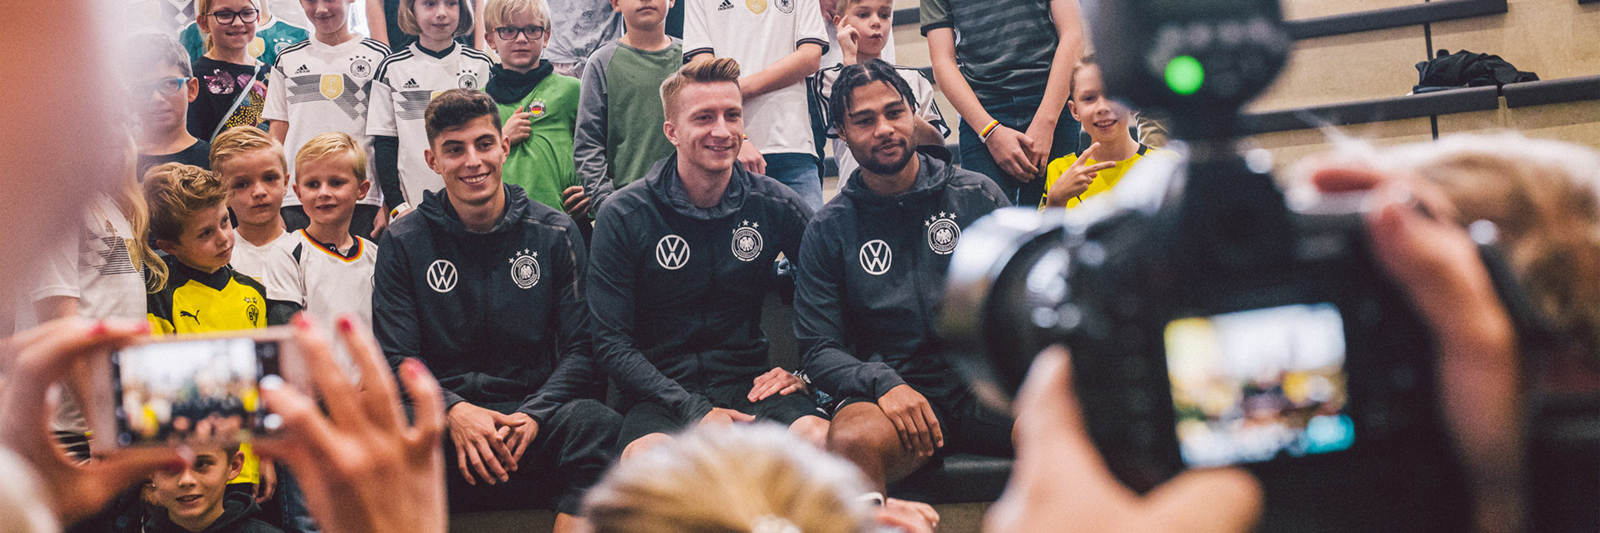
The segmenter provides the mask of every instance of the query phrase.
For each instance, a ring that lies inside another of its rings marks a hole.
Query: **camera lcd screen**
[[[1164,329],[1166,355],[1176,417],[1176,428],[1182,460],[1192,468],[1267,461],[1281,455],[1300,456],[1345,450],[1354,443],[1354,425],[1347,411],[1346,347],[1342,315],[1332,303],[1277,307],[1175,320]]]
[[[182,444],[244,441],[263,426],[259,388],[260,379],[278,379],[279,346],[277,341],[259,341],[249,338],[217,338],[145,344],[128,348],[112,355],[117,443],[121,445]]]

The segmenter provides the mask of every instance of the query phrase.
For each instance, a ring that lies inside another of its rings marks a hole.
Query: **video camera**
[[[1239,109],[1269,85],[1286,62],[1291,43],[1276,0],[1088,0],[1083,4],[1109,94],[1170,116],[1183,162],[1146,157],[1112,190],[1072,213],[1015,208],[998,211],[970,226],[951,261],[942,324],[954,364],[971,378],[978,395],[1002,402],[1019,387],[1036,353],[1059,342],[1072,351],[1075,385],[1091,436],[1115,476],[1135,490],[1145,492],[1188,468],[1240,464],[1261,480],[1266,492],[1264,531],[1464,531],[1470,529],[1471,508],[1462,469],[1451,448],[1436,399],[1434,342],[1426,325],[1373,258],[1362,218],[1362,194],[1323,195],[1297,202],[1285,197],[1270,175],[1271,159],[1240,154]],[[1498,289],[1512,286],[1504,270],[1492,268]]]

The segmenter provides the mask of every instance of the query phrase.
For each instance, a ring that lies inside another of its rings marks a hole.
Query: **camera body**
[[[1270,157],[1245,157],[1236,142],[1240,108],[1269,85],[1286,62],[1290,45],[1276,0],[1088,0],[1083,5],[1109,95],[1170,116],[1182,158],[1145,157],[1112,189],[1072,212],[1015,208],[998,211],[968,227],[950,265],[942,323],[953,365],[969,377],[978,396],[1003,405],[1021,384],[1036,353],[1058,342],[1071,349],[1076,390],[1090,435],[1117,479],[1145,493],[1188,468],[1239,464],[1257,477],[1265,487],[1264,531],[1461,531],[1470,529],[1471,511],[1463,471],[1453,452],[1437,401],[1435,339],[1401,290],[1383,273],[1370,248],[1360,193],[1285,198],[1270,175]],[[1491,269],[1498,289],[1512,286],[1501,270]]]
[[[1261,529],[1267,531],[1460,531],[1469,528],[1466,487],[1436,406],[1434,342],[1429,329],[1372,258],[1358,195],[1325,196],[1289,205],[1266,174],[1250,170],[1239,157],[1181,161],[1146,159],[1128,175],[1097,212],[1073,213],[1016,208],[999,211],[969,227],[952,261],[943,323],[955,365],[974,381],[976,392],[1001,402],[1019,387],[1035,354],[1053,344],[1065,344],[1072,352],[1075,387],[1090,435],[1115,477],[1136,491],[1146,492],[1188,468],[1234,464],[1246,467],[1264,484],[1268,502]],[[1174,329],[1197,320],[1221,341],[1197,350]],[[1196,364],[1210,370],[1196,397],[1180,395]],[[1308,401],[1305,383],[1324,383],[1321,401]],[[1192,174],[1201,172],[1228,180],[1196,180]]]

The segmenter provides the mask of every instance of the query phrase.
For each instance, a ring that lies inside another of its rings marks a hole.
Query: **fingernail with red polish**
[[[108,326],[104,320],[96,320],[89,333],[92,336],[103,336],[108,330]]]
[[[344,332],[351,332],[355,331],[355,323],[349,316],[342,316],[337,320],[339,329]]]

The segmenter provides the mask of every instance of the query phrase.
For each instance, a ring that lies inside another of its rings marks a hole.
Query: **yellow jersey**
[[[1082,194],[1068,201],[1066,208],[1071,209],[1080,206],[1084,200],[1109,190],[1114,187],[1127,172],[1148,153],[1165,151],[1140,144],[1135,154],[1127,159],[1116,162],[1114,167],[1097,172],[1097,176]],[[1070,154],[1049,162],[1044,190],[1049,191],[1066,170],[1077,161],[1078,154]],[[1092,165],[1100,162],[1090,159],[1085,165]],[[1044,209],[1042,202],[1040,209]]]
[[[183,333],[198,333],[262,328],[267,326],[265,290],[260,283],[227,267],[208,274],[183,264],[170,256],[165,258],[170,275],[165,288],[147,296],[147,319],[155,336],[162,336]],[[260,483],[259,460],[251,451],[248,443],[240,443],[240,450],[244,452],[245,460],[240,475],[229,483]]]

